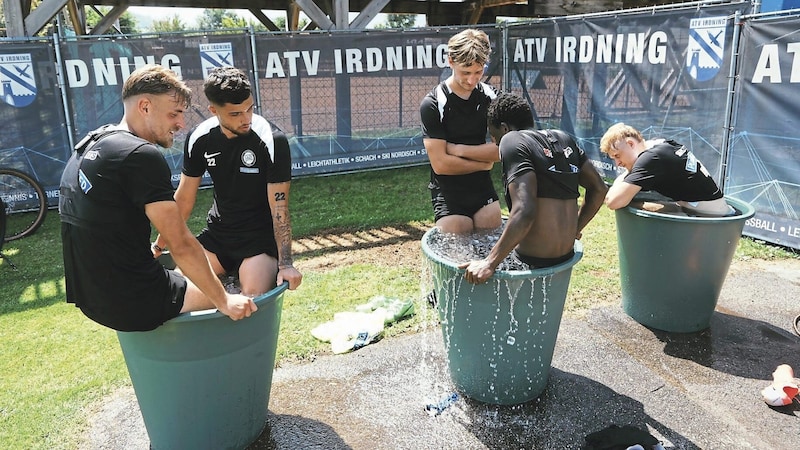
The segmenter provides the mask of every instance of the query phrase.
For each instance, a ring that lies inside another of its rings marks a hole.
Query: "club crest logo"
[[[244,165],[248,167],[252,167],[255,164],[256,160],[256,156],[255,154],[252,150],[248,149],[243,152],[241,156],[241,160]]]
[[[724,58],[727,17],[708,17],[691,19],[690,24],[686,61],[686,68],[690,76],[698,81],[706,81],[713,78],[720,71]]]
[[[200,44],[199,46],[201,66],[205,79],[214,68],[234,65],[233,58],[232,44],[228,42],[226,43],[218,43]]]
[[[36,98],[37,90],[33,68],[33,62],[30,54],[0,54],[0,97],[6,103],[14,107],[21,108],[30,105]]]

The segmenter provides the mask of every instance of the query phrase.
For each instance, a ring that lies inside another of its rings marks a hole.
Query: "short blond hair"
[[[602,137],[600,143],[600,151],[609,155],[609,151],[613,149],[613,145],[618,142],[627,138],[632,138],[640,142],[645,140],[639,131],[633,127],[620,122],[610,127]]]
[[[157,95],[173,94],[177,100],[187,105],[191,104],[191,90],[178,76],[175,72],[160,65],[148,64],[132,72],[123,84],[122,95],[123,101],[131,97],[144,94]]]
[[[476,63],[483,65],[488,61],[491,53],[491,47],[488,35],[484,31],[475,29],[465,29],[449,39],[447,46],[448,55],[454,64],[466,66],[470,66]]]

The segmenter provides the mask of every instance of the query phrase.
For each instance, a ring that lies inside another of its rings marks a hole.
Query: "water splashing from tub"
[[[448,355],[450,375],[457,389],[469,397],[492,404],[517,404],[536,398],[545,388],[572,267],[583,256],[580,242],[575,243],[576,255],[569,262],[550,268],[530,270],[528,266],[512,257],[507,257],[487,283],[474,285],[466,281],[463,270],[457,268],[460,264],[485,257],[500,237],[501,229],[464,236],[440,233],[437,229],[431,229],[423,239],[423,248],[438,301],[438,311],[445,347]]]
[[[444,258],[459,264],[486,257],[499,239],[503,227],[489,230],[481,230],[468,234],[443,233],[435,228],[430,236],[430,246],[434,252]],[[500,271],[529,270],[529,266],[519,260],[511,254],[496,268]]]

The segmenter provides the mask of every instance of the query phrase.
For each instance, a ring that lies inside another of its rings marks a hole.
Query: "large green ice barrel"
[[[640,324],[656,329],[671,332],[696,332],[708,327],[745,223],[755,212],[753,207],[746,202],[726,197],[728,204],[738,211],[738,215],[726,217],[703,217],[681,216],[645,211],[637,208],[627,207],[616,210],[616,216],[623,310]]]
[[[549,268],[521,271],[498,271],[485,284],[473,285],[464,279],[464,270],[458,268],[458,264],[436,254],[429,241],[439,231],[433,228],[422,237],[422,249],[431,268],[434,290],[438,300],[438,309],[451,378],[457,390],[468,397],[491,404],[508,405],[523,403],[536,398],[545,390],[573,266],[583,257],[581,241],[575,241],[573,258],[561,264]]]
[[[283,284],[254,299],[259,309],[249,317],[235,322],[216,310],[185,313],[148,332],[118,332],[118,337],[153,450],[202,449],[244,449],[258,437],[266,424],[270,390],[274,366],[284,291],[289,284]]]

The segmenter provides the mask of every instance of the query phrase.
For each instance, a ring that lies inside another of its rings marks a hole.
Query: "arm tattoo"
[[[278,249],[278,267],[280,268],[293,265],[293,262],[291,246],[292,242],[292,233],[288,205],[280,205],[273,212],[273,218],[274,232]]]

